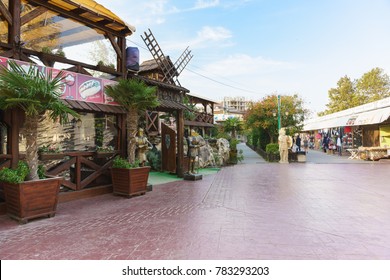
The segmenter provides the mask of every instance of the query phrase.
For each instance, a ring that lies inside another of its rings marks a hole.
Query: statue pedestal
[[[203,179],[202,178],[202,175],[200,174],[190,174],[186,173],[188,174],[184,174],[184,180],[190,180],[194,181]]]

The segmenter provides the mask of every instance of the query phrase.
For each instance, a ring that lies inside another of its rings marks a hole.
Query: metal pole
[[[279,95],[277,96],[278,114],[278,132],[280,131],[281,127],[281,96]]]

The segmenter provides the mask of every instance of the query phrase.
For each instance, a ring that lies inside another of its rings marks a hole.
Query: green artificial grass
[[[177,181],[183,180],[183,178],[178,178],[176,174],[172,174],[165,172],[157,172],[153,171],[149,173],[149,176],[148,183],[154,185],[162,184]],[[220,169],[221,168],[204,168],[198,170],[198,173],[204,175],[208,175],[217,173]]]

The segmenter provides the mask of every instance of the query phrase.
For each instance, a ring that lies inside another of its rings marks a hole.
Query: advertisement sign
[[[118,105],[113,99],[113,98],[109,96],[104,92],[104,102],[105,104]],[[103,79],[103,88],[105,88],[105,86],[110,85],[116,84],[118,82],[111,80]]]
[[[61,98],[66,99],[76,100],[77,96],[77,74],[73,72],[66,71],[62,71],[64,78],[61,89],[62,93],[62,94]],[[49,74],[51,70],[52,74],[52,77],[56,77],[61,71],[61,70],[51,68],[47,68],[47,74]]]
[[[95,78],[90,76],[79,74],[78,75],[78,76],[77,100],[96,103],[104,103],[102,79]]]
[[[1,57],[0,58],[0,65],[7,66],[7,60],[9,59]]]
[[[64,70],[54,69],[54,68],[37,65],[21,61],[13,60],[20,65],[27,71],[28,71],[30,67],[37,67],[41,71],[47,75],[51,72],[53,78],[57,75],[62,71],[65,78],[61,88],[62,94],[61,98],[95,103],[107,104],[114,105],[118,105],[112,98],[104,94],[104,86],[118,83],[115,81],[106,79],[102,79],[82,74],[72,72]],[[0,65],[8,66],[7,65],[8,58],[0,57]]]

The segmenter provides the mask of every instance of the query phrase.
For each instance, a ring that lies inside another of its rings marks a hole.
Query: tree
[[[356,94],[361,104],[363,104],[379,100],[390,96],[390,80],[388,75],[383,72],[383,70],[377,67],[366,73],[357,81],[356,88]]]
[[[273,143],[277,140],[278,132],[278,120],[277,116],[278,110],[278,106],[277,102],[278,98],[276,94],[265,97],[260,101],[253,104],[245,115],[246,126],[250,129],[257,130],[256,135],[268,134],[268,137],[261,136],[264,139],[268,138],[271,143]],[[287,127],[290,129],[290,133],[300,130],[305,116],[308,112],[303,107],[303,100],[296,94],[290,96],[287,95],[281,96],[281,105],[280,109],[281,115],[281,121],[282,127]]]
[[[383,72],[383,70],[377,67],[366,73],[359,79],[355,81],[353,81],[347,76],[340,78],[336,88],[331,88],[328,92],[329,102],[326,110],[317,114],[320,116],[329,114],[344,110],[378,100],[388,97],[390,97],[390,79],[388,75]]]
[[[146,109],[155,107],[159,105],[156,93],[157,88],[148,86],[142,81],[137,79],[120,79],[117,84],[111,85],[107,85],[105,88],[107,95],[111,97],[117,102],[127,109],[127,125],[128,147],[127,145],[128,160],[131,164],[135,162],[136,138],[140,113],[144,113]]]
[[[231,132],[232,138],[236,138],[236,134],[237,132],[241,132],[243,129],[243,125],[240,119],[236,117],[231,117],[233,118],[228,118],[223,124],[223,128],[224,132],[228,133]]]
[[[63,72],[58,73],[53,79],[51,71],[47,76],[35,66],[31,64],[27,71],[13,61],[8,61],[9,69],[2,66],[0,73],[0,109],[4,110],[18,108],[24,111],[26,116],[25,120],[26,144],[26,161],[29,167],[30,172],[27,178],[29,180],[38,180],[38,144],[37,144],[39,120],[48,112],[49,118],[53,121],[59,120],[61,124],[67,122],[69,114],[77,118],[79,115],[60,101],[62,82],[64,78]]]
[[[347,76],[343,76],[345,77],[340,78],[337,84],[337,88],[331,88],[328,92],[329,102],[327,105],[327,109],[320,115],[324,115],[333,113],[354,107],[359,105],[359,101],[355,92],[355,83],[351,81],[351,79]]]

